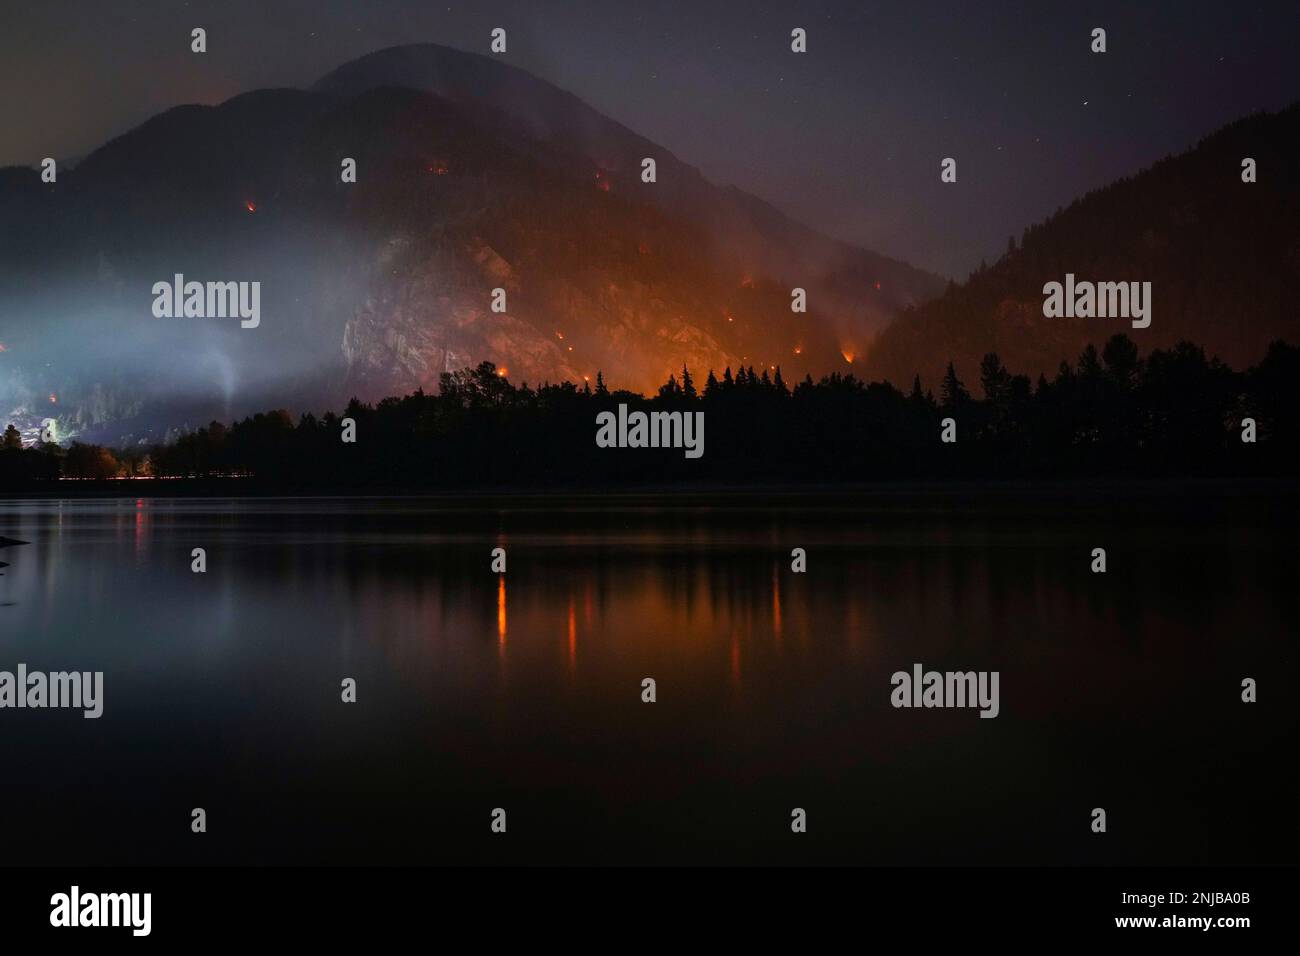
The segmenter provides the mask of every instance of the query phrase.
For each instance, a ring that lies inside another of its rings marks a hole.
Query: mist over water
[[[746,496],[469,499],[8,500],[0,509],[0,534],[32,543],[9,549],[0,588],[0,668],[104,670],[104,716],[95,722],[57,711],[6,711],[0,762],[24,769],[0,789],[0,814],[29,824],[5,837],[10,862],[471,862],[1254,863],[1294,859],[1296,837],[1270,829],[1299,795],[1288,764],[1297,721],[1284,704],[1295,677],[1292,543],[1298,520],[1295,494],[1206,485],[1188,497],[1167,486],[896,492],[815,498]],[[891,672],[924,667],[1001,672],[1001,715],[985,721],[973,710],[896,710],[889,705]],[[1106,841],[1088,840],[1087,810],[1113,808]],[[487,824],[493,806],[509,810],[509,842],[494,842]],[[1089,574],[1089,549],[1107,545],[1118,573]],[[208,810],[209,837],[189,834],[192,806]],[[1239,704],[1243,676],[1260,680],[1260,703]],[[791,840],[791,808],[808,809],[808,834]],[[791,573],[790,548],[807,549],[810,574]],[[490,550],[507,549],[508,573],[490,573]],[[190,572],[191,548],[207,549],[207,573]],[[340,703],[342,678],[357,680],[357,704]],[[657,679],[658,702],[641,703],[642,678]]]

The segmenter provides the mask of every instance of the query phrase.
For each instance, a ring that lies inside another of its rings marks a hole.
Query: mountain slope
[[[0,204],[6,211],[0,267],[1,410],[32,433],[43,417],[56,417],[59,434],[114,441],[160,437],[161,427],[235,415],[263,406],[336,407],[354,393],[368,400],[437,384],[440,373],[488,359],[527,381],[593,378],[599,369],[613,386],[650,390],[687,363],[700,375],[711,366],[782,365],[790,377],[840,364],[840,339],[815,299],[808,315],[789,311],[789,285],[758,273],[740,277],[728,241],[707,218],[676,216],[607,172],[573,160],[573,151],[533,139],[496,111],[461,106],[429,93],[385,86],[352,97],[278,89],[242,95],[215,107],[175,108],[107,144],[50,185],[26,170],[0,173]],[[154,319],[152,286],[179,273],[188,280],[261,282],[262,324],[250,331],[227,319]],[[358,161],[356,184],[339,180],[343,157]],[[491,289],[507,291],[506,313],[491,311]]]
[[[54,417],[60,434],[112,441],[157,439],[163,430],[276,405],[304,408],[336,407],[353,394],[370,399],[437,384],[440,372],[491,359],[517,381],[604,376],[614,386],[649,391],[686,363],[698,374],[728,365],[781,366],[788,378],[834,369],[898,308],[938,292],[937,277],[820,235],[740,190],[716,187],[669,153],[541,79],[475,54],[426,45],[383,51],[345,65],[310,90],[256,90],[218,105],[173,108],[103,146],[47,185],[30,170],[0,170],[0,411],[33,435],[43,418]],[[262,323],[255,331],[221,318],[154,319],[152,285],[178,274],[187,280],[260,282]],[[658,160],[658,183],[640,182],[640,160],[649,154]],[[809,290],[808,314],[790,312],[790,288]],[[357,160],[358,182],[340,182],[343,157]],[[495,287],[508,293],[505,313],[489,308]]]
[[[846,343],[858,348],[902,308],[926,301],[942,291],[943,279],[898,261],[831,239],[789,218],[761,199],[733,187],[721,188],[707,181],[696,168],[546,81],[490,57],[432,44],[420,44],[380,50],[341,66],[316,83],[314,90],[351,96],[382,86],[403,86],[429,91],[471,113],[487,111],[508,119],[496,127],[524,151],[543,149],[543,161],[601,172],[609,186],[650,202],[674,216],[704,225],[737,277],[765,275],[808,289],[810,297]],[[641,161],[647,157],[656,158],[658,181],[652,185],[640,183]]]
[[[1257,362],[1275,337],[1297,341],[1300,325],[1300,173],[1300,104],[1279,113],[1249,116],[1208,137],[1191,150],[1085,196],[1041,224],[1027,229],[1019,247],[938,299],[909,312],[881,334],[867,355],[866,374],[906,386],[918,372],[927,387],[936,388],[949,358],[967,385],[977,382],[980,358],[992,350],[1014,372],[1051,375],[1061,361],[1073,362],[1087,343],[1099,343],[1118,331],[1130,335],[1144,352],[1188,338],[1237,368]],[[1068,272],[1083,281],[1151,281],[1152,319],[1149,329],[1134,329],[1126,319],[1043,318],[1044,283],[1064,280]],[[1258,183],[1242,183],[1241,163],[1246,156],[1258,162]]]

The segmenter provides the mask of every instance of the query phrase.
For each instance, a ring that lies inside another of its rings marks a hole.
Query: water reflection
[[[195,851],[157,823],[194,788],[211,794],[238,823],[228,842],[202,851],[230,860],[478,861],[486,851],[472,837],[417,822],[458,819],[482,801],[513,800],[533,823],[515,843],[524,860],[680,860],[816,859],[844,862],[1157,862],[1281,858],[1287,843],[1269,830],[1269,809],[1299,795],[1274,769],[1296,718],[1279,712],[1246,728],[1233,689],[1242,674],[1288,680],[1297,622],[1290,589],[1294,500],[1274,495],[1224,499],[959,500],[933,496],[779,501],[712,499],[464,502],[319,500],[11,502],[0,511],[0,534],[33,542],[7,552],[0,607],[0,663],[105,670],[108,706],[97,730],[22,714],[21,732],[0,735],[0,760],[31,772],[0,799],[7,820],[49,815],[50,830],[24,829],[11,852],[46,858],[35,833],[61,832],[53,850],[72,863],[189,859]],[[984,722],[967,713],[896,711],[888,706],[889,674],[919,661],[928,667],[1000,670],[1004,715]],[[1162,812],[1099,850],[1059,814],[1098,792]],[[139,841],[125,846],[86,825],[62,826],[88,773],[96,796]],[[781,827],[791,805],[813,805],[816,830],[836,837],[792,849]],[[1263,805],[1234,815],[1230,768],[1248,769]],[[1105,577],[1088,574],[1086,555],[1104,540],[1115,569]],[[338,702],[341,678],[357,678],[359,703],[349,710]],[[490,571],[490,550],[508,546],[509,573]],[[338,835],[343,847],[331,857],[313,826]],[[206,548],[208,572],[190,572],[192,548]],[[640,702],[642,678],[658,681],[657,703]],[[807,549],[809,571],[791,571],[791,548]],[[1225,821],[1258,837],[1248,853]]]

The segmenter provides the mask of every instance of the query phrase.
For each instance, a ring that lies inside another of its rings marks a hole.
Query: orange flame
[[[251,200],[245,201],[245,206],[246,210],[250,213],[255,213],[257,208],[256,204]]]
[[[497,616],[499,643],[500,648],[504,651],[507,631],[507,603],[505,579],[503,575],[499,579]]]

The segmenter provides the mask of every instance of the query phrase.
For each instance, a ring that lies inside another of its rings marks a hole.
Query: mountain
[[[515,147],[560,170],[584,170],[590,180],[601,173],[601,186],[653,204],[673,218],[701,225],[711,238],[715,252],[737,278],[765,276],[808,289],[810,300],[848,346],[857,350],[903,308],[931,299],[942,291],[943,279],[907,264],[828,237],[792,219],[759,198],[734,187],[719,187],[667,150],[593,109],[574,95],[500,60],[433,44],[419,44],[381,50],[340,66],[315,84],[314,90],[351,96],[389,85],[425,90],[461,108],[466,114],[493,113],[506,120],[493,122],[493,129]],[[640,181],[642,161],[649,156],[657,160],[657,182],[651,186]]]
[[[908,311],[877,338],[865,359],[866,376],[908,387],[916,374],[936,393],[948,360],[968,386],[978,384],[980,358],[994,351],[1012,372],[1053,376],[1061,361],[1074,362],[1085,347],[1123,331],[1145,352],[1190,339],[1237,369],[1258,362],[1273,339],[1300,340],[1300,162],[1300,103],[1277,113],[1252,115],[1219,130],[1188,151],[1089,194],[1027,231],[1016,248],[935,300]],[[1063,282],[1068,272],[1078,280],[1151,282],[1151,325],[1138,330],[1123,318],[1044,318],[1044,283]],[[1242,161],[1246,157],[1256,160],[1258,182],[1242,182]]]
[[[491,359],[517,382],[605,377],[611,386],[650,390],[686,364],[701,378],[708,368],[780,365],[788,378],[837,368],[895,310],[939,292],[941,281],[925,272],[821,236],[742,191],[710,185],[695,169],[542,80],[482,56],[429,46],[383,51],[342,67],[309,90],[261,90],[218,105],[173,108],[100,148],[48,185],[33,170],[0,170],[0,409],[32,435],[46,417],[56,418],[58,435],[108,441],[157,440],[172,426],[191,426],[271,406],[316,409],[437,386],[440,373]],[[256,330],[219,318],[154,318],[152,288],[178,274],[187,280],[260,282],[261,321]],[[790,288],[808,289],[809,313],[791,313]],[[640,182],[641,158],[657,159],[657,183]],[[340,181],[343,158],[357,160],[357,183]],[[496,288],[506,291],[505,312],[491,309]]]

